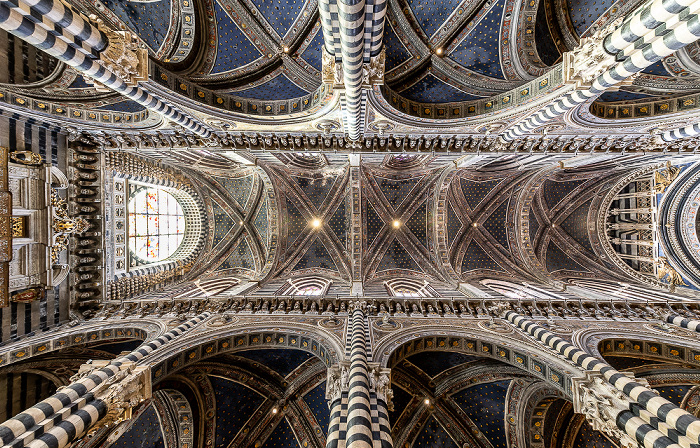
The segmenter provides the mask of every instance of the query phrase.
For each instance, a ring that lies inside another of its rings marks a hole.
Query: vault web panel
[[[395,239],[394,239],[379,265],[377,269],[377,272],[394,269],[403,269],[412,270],[420,272],[422,271],[418,265],[413,259],[402,245]]]
[[[254,227],[256,228],[261,237],[262,243],[266,250],[270,249],[267,247],[269,234],[268,230],[269,228],[268,218],[267,199],[265,199],[258,212],[253,222]]]
[[[168,33],[170,24],[171,6],[171,1],[164,1],[144,3],[134,3],[127,0],[105,0],[104,5],[113,12],[130,28],[155,52],[161,47]]]
[[[506,229],[506,225],[508,209],[508,200],[504,200],[501,204],[486,220],[482,226],[507,250],[509,247]]]
[[[252,191],[254,179],[252,175],[243,177],[235,178],[216,177],[216,181],[234,198],[240,209],[244,209],[247,201]]]
[[[653,389],[662,397],[670,401],[680,407],[683,399],[693,386],[687,385],[673,385],[675,386],[670,386],[654,387]]]
[[[214,230],[212,247],[216,247],[222,240],[227,233],[233,228],[237,226],[234,221],[217,202],[212,202],[213,213],[214,217]]]
[[[387,200],[395,210],[396,210],[403,200],[409,197],[409,194],[418,183],[422,177],[398,180],[377,177],[380,188]]]
[[[388,72],[394,68],[411,59],[411,55],[401,42],[399,38],[396,34],[389,20],[385,26],[385,32],[383,40],[386,50],[386,72]]]
[[[431,37],[457,7],[461,2],[458,0],[447,0],[443,1],[427,0],[409,0],[408,3],[416,18],[420,26],[428,37]]]
[[[409,392],[407,392],[396,384],[392,384],[392,390],[394,394],[392,401],[394,405],[394,410],[389,412],[390,421],[393,428],[396,423],[403,412],[413,397]]]
[[[216,59],[211,74],[227,72],[248,64],[263,56],[232,20],[222,7],[215,0],[214,5],[217,26],[218,42]]]
[[[289,425],[286,418],[283,418],[264,444],[262,448],[296,448],[299,446]]]
[[[254,0],[255,5],[265,19],[273,28],[282,39],[285,36],[288,30],[292,28],[292,25],[299,14],[304,4],[304,0]]]
[[[530,238],[533,240],[540,226],[538,221],[532,209],[530,209],[529,216],[529,230]]]
[[[585,272],[587,270],[563,252],[556,243],[550,242],[547,249],[546,256],[546,266],[548,271],[552,272],[564,270]]]
[[[610,442],[610,440],[598,431],[593,430],[588,422],[584,421],[573,443],[572,448],[615,448],[616,445]]]
[[[145,110],[145,106],[142,105],[132,100],[127,100],[125,101],[121,101],[119,102],[98,107],[97,109],[102,110],[106,110],[131,113],[138,112]],[[80,79],[84,79],[81,76]]]
[[[294,270],[313,268],[319,268],[337,271],[337,268],[330,254],[322,242],[317,237],[314,242],[306,251],[302,257],[297,263],[294,268]]]
[[[229,92],[233,95],[244,98],[263,100],[285,100],[299,98],[310,93],[298,86],[284,74],[280,74],[268,81],[255,87],[243,90]]]
[[[287,211],[287,218],[288,240],[288,244],[291,245],[298,238],[301,233],[307,226],[307,222],[294,204],[293,204],[288,197],[286,201]]]
[[[500,38],[500,28],[505,0],[499,0],[462,42],[448,55],[451,59],[464,67],[486,76],[501,79],[505,79],[501,68],[499,52]]]
[[[587,180],[581,179],[582,180],[577,180],[562,182],[557,182],[549,180],[545,181],[543,192],[546,205],[551,209],[555,207],[560,202],[577,187]]]
[[[663,60],[660,60],[645,68],[642,72],[648,74],[659,76],[672,76],[666,69],[663,63]]]
[[[324,381],[309,392],[302,398],[310,409],[324,434],[324,436],[327,432],[328,425],[330,420],[330,411],[325,398],[326,382]]]
[[[448,243],[448,247],[451,246],[456,236],[460,229],[462,224],[453,208],[451,203],[448,203],[447,210],[447,220],[446,224],[447,232]]]
[[[235,353],[238,356],[246,358],[264,365],[284,377],[286,377],[314,355],[308,352],[302,350],[288,349],[264,349],[260,350],[248,350]]]
[[[450,85],[431,74],[429,74],[417,82],[406,89],[400,92],[403,97],[415,101],[426,103],[441,103],[471,101],[482,97],[469,94],[458,89]]]
[[[406,223],[407,228],[411,231],[426,248],[428,247],[427,238],[427,225],[428,221],[427,210],[427,199],[419,207],[408,220]]]
[[[481,182],[478,182],[462,178],[461,181],[461,188],[467,203],[471,209],[475,209],[478,205],[502,180],[493,180]]]
[[[251,270],[255,269],[252,251],[246,239],[243,239],[230,255],[216,270],[220,270],[235,269],[239,268]]]
[[[603,13],[615,3],[615,0],[569,0],[569,13],[574,26],[579,36],[583,34]]]
[[[310,201],[319,209],[328,195],[337,177],[338,176],[333,176],[329,177],[316,178],[296,177],[294,179]]]
[[[239,384],[220,377],[213,376],[209,376],[214,392],[216,407],[216,425],[215,446],[220,447],[227,447],[246,422],[263,402],[264,398],[251,389]]]
[[[446,448],[459,448],[457,444],[453,441],[447,433],[437,421],[434,417],[431,417],[422,429],[415,441],[413,447]]]
[[[458,393],[453,396],[454,401],[458,404],[477,426],[484,436],[488,438],[494,448],[507,448],[504,417],[505,401],[510,382],[510,379],[496,382],[477,385],[468,388]]]
[[[150,405],[136,420],[133,424],[113,445],[116,448],[165,448],[162,431],[158,417],[156,412],[154,406]]]
[[[319,71],[323,70],[322,69],[322,47],[324,42],[323,37],[323,32],[321,28],[319,28],[316,34],[310,43],[305,49],[301,56],[308,63]]]
[[[374,209],[372,205],[368,201],[367,206],[366,220],[367,230],[367,240],[368,246],[371,245],[374,240],[377,236],[381,229],[384,225],[384,223]]]
[[[483,358],[477,357],[455,352],[424,352],[412,355],[406,359],[431,377],[434,377],[444,371],[453,367],[469,362],[478,360]]]
[[[331,218],[329,224],[332,230],[340,240],[343,245],[345,245],[346,241],[347,230],[345,201],[343,200],[339,205],[337,209]]]
[[[481,269],[489,269],[495,271],[503,271],[499,264],[495,261],[473,240],[469,245],[466,251],[462,263],[461,270],[462,274],[472,270]]]
[[[585,203],[573,212],[561,223],[560,227],[575,240],[589,251],[593,253],[593,249],[589,238],[587,229],[588,217],[588,212],[592,202],[591,200]]]

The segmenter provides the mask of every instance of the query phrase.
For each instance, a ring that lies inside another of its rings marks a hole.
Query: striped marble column
[[[203,137],[209,137],[211,133],[210,129],[182,111],[168,104],[137,86],[129,86],[127,82],[95,58],[87,55],[61,39],[57,39],[55,35],[33,21],[25,17],[18,11],[7,6],[6,2],[0,2],[0,28],[12,34],[72,67],[82,74],[140,104],[152,111],[158,113],[189,130]]]
[[[382,448],[391,448],[393,445],[393,441],[391,435],[391,429],[388,411],[386,402],[378,396],[376,399],[377,425],[378,429],[380,446]]]
[[[72,441],[80,437],[93,425],[106,415],[109,404],[95,398],[93,393],[104,383],[123,371],[125,367],[134,365],[155,350],[171,341],[209,317],[209,313],[203,313],[171,330],[154,340],[143,344],[131,353],[110,362],[103,367],[91,372],[71,385],[61,388],[57,393],[8,420],[0,425],[0,440],[4,446],[15,448],[29,447],[34,448],[62,448]]]
[[[343,401],[342,397],[337,397],[330,405],[330,414],[329,427],[327,433],[327,439],[326,448],[338,448],[341,435],[341,426],[343,405],[342,402]]]
[[[686,437],[693,444],[700,442],[700,420],[657,394],[653,391],[616,370],[608,364],[577,348],[567,341],[555,335],[543,327],[512,311],[506,311],[504,317],[520,330],[528,334],[544,345],[567,358],[581,368],[590,372],[599,372],[604,380],[642,407],[651,414],[648,422],[634,415],[633,410],[629,414],[620,413],[617,417],[617,426],[624,431],[644,446],[664,447],[685,445]],[[682,445],[676,445],[676,439]],[[637,412],[641,417],[643,413]]]
[[[370,407],[370,388],[366,341],[365,335],[366,329],[365,302],[357,302],[352,305],[350,352],[350,365],[349,374],[346,443],[346,448],[372,448],[373,442]]]

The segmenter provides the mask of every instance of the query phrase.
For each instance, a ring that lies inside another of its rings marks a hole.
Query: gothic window
[[[391,296],[400,297],[438,297],[440,296],[435,289],[431,287],[427,281],[420,281],[409,279],[396,279],[384,282],[388,292]]]
[[[203,280],[199,279],[192,284],[186,291],[176,296],[175,298],[204,298],[218,295],[223,293],[240,283],[239,279],[233,278],[217,278],[215,279]]]
[[[317,277],[302,277],[300,278],[289,279],[277,292],[278,295],[292,295],[315,296],[321,296],[325,295],[332,281]]]
[[[128,236],[129,240],[129,247],[133,255],[146,262],[155,262],[164,260],[173,255],[180,245],[184,237],[186,228],[184,215],[181,205],[173,195],[163,189],[143,187],[135,194],[128,204],[129,224]]]

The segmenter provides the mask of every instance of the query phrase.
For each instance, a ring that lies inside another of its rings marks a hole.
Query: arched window
[[[332,281],[317,277],[301,277],[299,278],[290,279],[277,291],[277,295],[292,295],[315,296],[321,296],[325,295]]]
[[[197,279],[187,291],[174,297],[176,298],[204,298],[221,294],[240,283],[239,279],[233,278],[217,278],[205,280]]]
[[[438,297],[440,296],[435,289],[431,287],[427,281],[421,281],[409,279],[395,279],[385,282],[385,285],[389,294],[396,297]]]
[[[129,252],[129,270],[144,266],[181,260],[189,256],[196,247],[201,237],[202,225],[200,212],[196,202],[189,193],[177,189],[141,183],[136,181],[128,181],[129,197],[127,207],[126,233]]]
[[[128,204],[129,224],[129,248],[135,256],[146,262],[156,262],[164,260],[171,256],[179,247],[184,237],[186,228],[185,217],[181,205],[173,195],[163,189],[144,187],[135,194]]]

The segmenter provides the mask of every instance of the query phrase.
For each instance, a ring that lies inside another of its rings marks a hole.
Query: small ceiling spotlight
[[[311,223],[312,227],[317,228],[321,226],[321,220],[317,218],[314,218]]]
[[[285,53],[289,53],[289,47],[287,46],[283,46],[283,52]]]
[[[401,222],[398,220],[394,220],[392,224],[394,228],[399,228],[401,226]]]
[[[439,56],[441,56],[443,53],[443,49],[441,48],[437,48],[435,51],[435,53]]]
[[[478,225],[477,221],[476,223],[475,221],[472,225],[473,227],[477,227]]]
[[[272,409],[272,413],[275,414],[279,413],[278,412],[278,410],[276,407]]]
[[[430,405],[430,401],[427,397],[424,401],[425,405]]]

